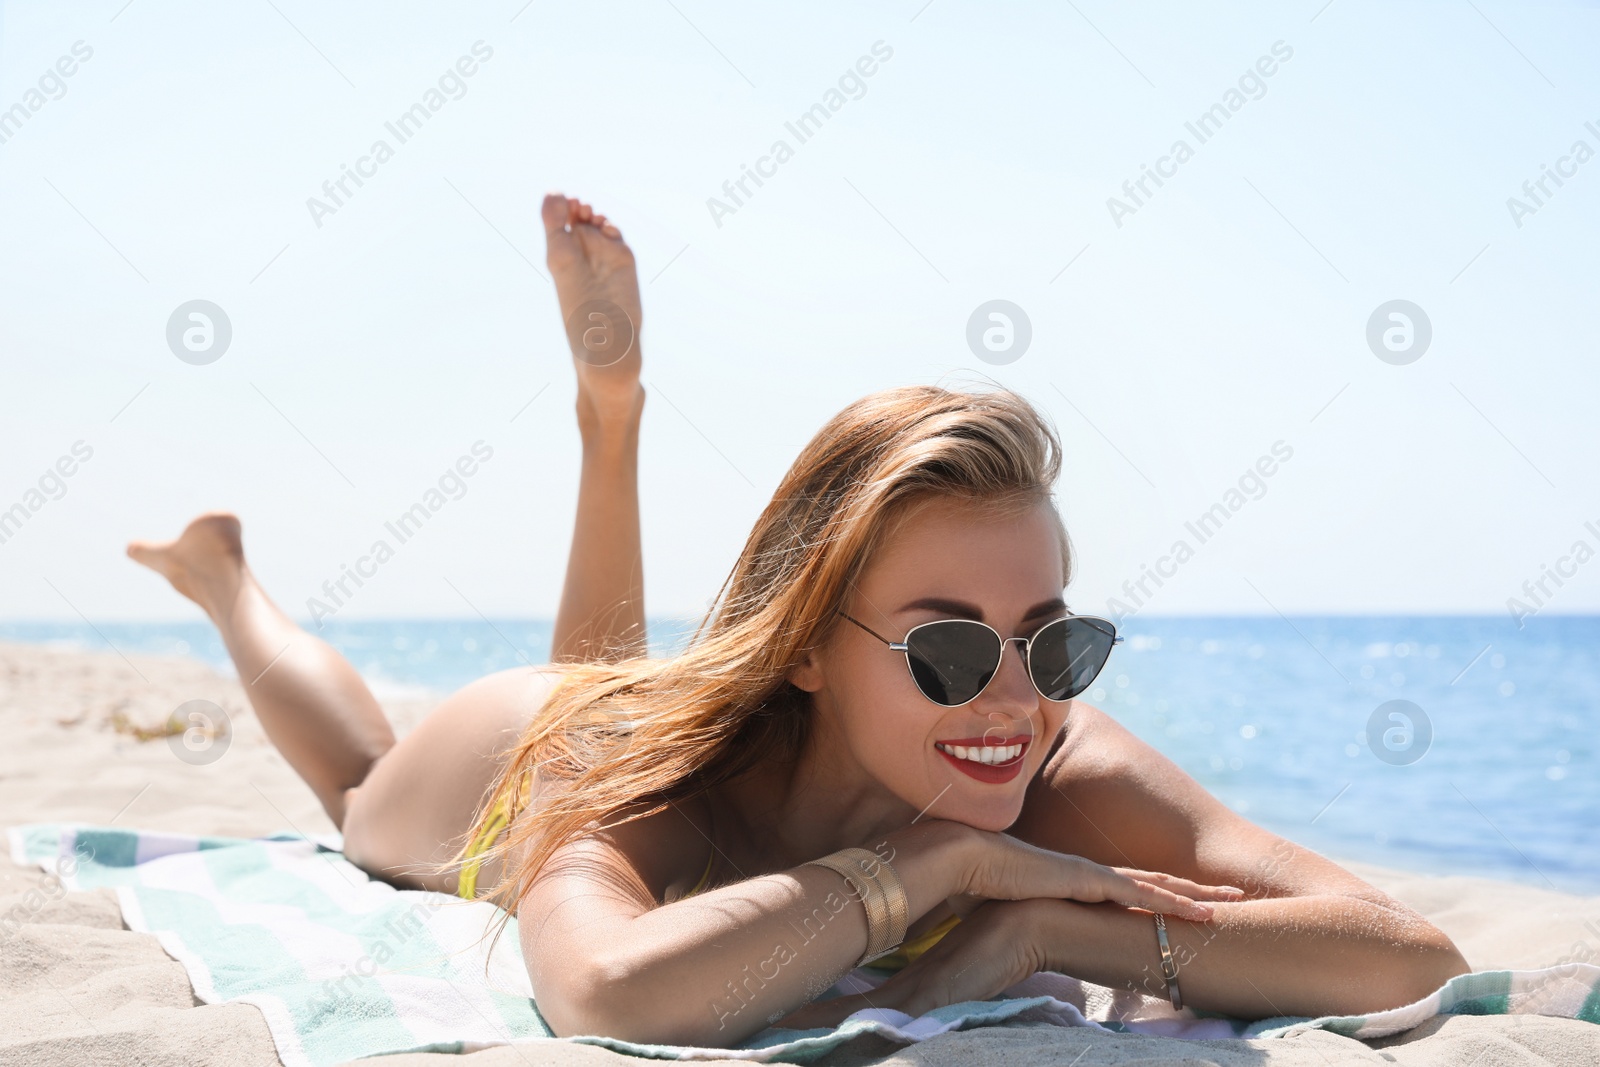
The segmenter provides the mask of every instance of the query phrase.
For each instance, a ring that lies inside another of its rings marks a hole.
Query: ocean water
[[[1277,833],[1328,855],[1438,873],[1477,874],[1579,893],[1600,894],[1600,617],[1538,617],[1521,630],[1503,617],[1282,617],[1135,618],[1120,626],[1127,637],[1086,697],[1167,756],[1233,809]],[[449,691],[481,675],[549,656],[551,625],[537,620],[329,621],[319,634],[346,654],[381,695]],[[228,671],[226,652],[208,623],[0,624],[0,639],[147,653],[191,655]],[[658,653],[681,647],[693,623],[654,619],[651,642]]]
[[[511,619],[377,620],[343,621],[330,618],[318,628],[306,623],[307,629],[339,650],[360,672],[379,697],[447,694],[484,675],[526,664],[540,664],[549,661],[553,625],[550,620]],[[22,642],[155,655],[181,655],[196,658],[231,676],[236,675],[217,630],[208,622],[118,623],[37,623],[0,621],[0,641]],[[669,655],[685,644],[698,620],[658,619],[649,620],[651,653]]]

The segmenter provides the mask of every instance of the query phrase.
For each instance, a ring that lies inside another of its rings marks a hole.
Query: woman
[[[1073,616],[1062,599],[1073,560],[1051,496],[1060,445],[1036,411],[1014,393],[907,388],[865,397],[834,418],[802,452],[761,516],[717,603],[686,653],[669,660],[646,659],[636,482],[641,318],[633,257],[617,229],[583,203],[552,194],[543,203],[549,262],[576,359],[583,456],[577,518],[549,667],[499,672],[456,692],[400,743],[354,668],[274,607],[245,566],[237,519],[202,515],[174,543],[129,545],[130,556],[158,570],[217,623],[265,730],[341,828],[350,860],[396,884],[491,898],[515,915],[539,1010],[557,1034],[595,1033],[652,1042],[731,1047],[767,1025],[824,1026],[868,1005],[919,1013],[945,1003],[990,997],[1042,969],[1242,1017],[1363,1013],[1413,1002],[1469,968],[1450,940],[1418,915],[1336,865],[1243,819],[1098,709],[1078,700],[1112,648],[1111,624]],[[843,975],[871,957],[895,975],[872,992],[815,1001]]]

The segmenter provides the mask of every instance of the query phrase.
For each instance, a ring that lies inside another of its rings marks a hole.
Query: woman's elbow
[[[556,1037],[599,1036],[636,1041],[652,1039],[636,1032],[646,1013],[630,1009],[624,992],[626,969],[611,960],[588,959],[568,962],[536,987],[536,1001],[540,1015]]]
[[[538,1010],[556,1037],[599,1036],[645,1044],[676,1044],[726,1048],[737,1035],[708,1033],[704,1021],[686,1018],[649,986],[626,960],[601,958],[583,961],[565,969],[559,978],[538,990]]]
[[[1417,999],[1421,999],[1436,991],[1450,980],[1458,976],[1471,973],[1472,968],[1454,944],[1441,934],[1439,944],[1431,947],[1419,969],[1423,972],[1419,979],[1420,987],[1425,987]]]
[[[1441,932],[1434,930],[1432,935],[1413,945],[1403,962],[1385,969],[1385,980],[1382,984],[1384,1002],[1381,1011],[1415,1003],[1430,996],[1455,977],[1471,972],[1471,967],[1452,941]]]

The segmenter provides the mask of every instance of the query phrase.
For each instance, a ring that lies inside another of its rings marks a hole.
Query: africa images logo
[[[709,197],[706,203],[713,222],[720,230],[725,216],[735,214],[754,194],[751,183],[758,189],[777,174],[779,166],[794,158],[797,145],[803,145],[821,131],[825,123],[850,100],[860,100],[868,91],[866,79],[872,77],[895,53],[881,38],[870,47],[871,55],[863,55],[837,78],[836,87],[827,88],[819,102],[812,105],[793,121],[784,123],[784,129],[794,140],[794,146],[781,136],[771,144],[767,153],[757,157],[754,167],[741,163],[741,175],[724,182],[721,190],[725,198]]]

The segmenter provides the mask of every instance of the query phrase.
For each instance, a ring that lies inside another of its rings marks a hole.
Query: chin
[[[943,817],[989,832],[1003,832],[1015,823],[1021,813],[1023,797],[1020,793],[1015,798],[1002,801],[998,799],[992,800],[988,803],[976,803],[967,805],[958,813]]]

